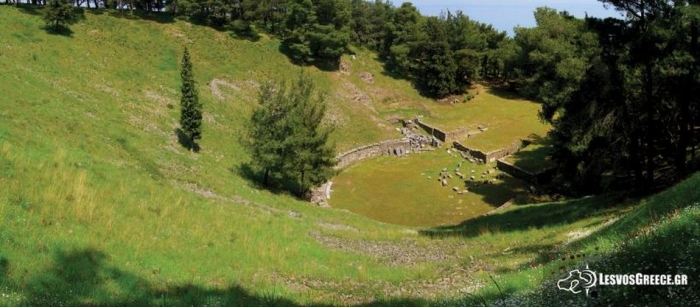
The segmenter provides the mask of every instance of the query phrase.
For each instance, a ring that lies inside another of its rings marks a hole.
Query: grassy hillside
[[[66,299],[71,290],[86,302],[147,291],[141,283],[153,288],[153,300],[159,290],[167,292],[177,285],[229,289],[243,284],[251,293],[287,296],[296,291],[298,300],[323,299],[325,290],[285,284],[297,276],[313,281],[321,279],[330,284],[349,279],[361,281],[381,278],[390,282],[431,275],[428,264],[398,271],[372,257],[330,249],[309,238],[308,231],[324,229],[317,223],[340,224],[360,228],[375,240],[404,236],[403,229],[379,224],[351,215],[321,211],[292,198],[255,189],[252,184],[238,175],[238,166],[248,160],[236,137],[243,132],[246,120],[255,103],[256,85],[268,79],[293,77],[300,71],[278,52],[279,42],[265,37],[255,42],[235,40],[226,33],[185,23],[87,13],[85,21],[74,26],[72,37],[46,34],[40,17],[13,7],[1,6],[0,10],[0,93],[1,174],[0,209],[5,281],[42,294],[49,289]],[[321,72],[312,67],[307,69],[323,91],[330,91],[331,116],[338,115],[340,148],[387,138],[385,131],[371,117],[372,109],[344,99],[347,90],[340,86],[352,84],[345,75]],[[179,62],[183,45],[189,44],[205,112],[200,154],[191,154],[178,144],[175,132],[178,120]],[[82,275],[104,273],[77,271],[68,276],[48,277],[64,257],[75,257],[95,265],[95,271],[115,270],[116,281],[94,284],[80,282]]]
[[[483,289],[484,296],[493,298],[491,306],[588,306],[598,304],[612,306],[630,305],[635,306],[696,306],[700,300],[700,288],[697,278],[700,272],[700,224],[700,173],[668,190],[638,202],[637,207],[628,214],[617,216],[605,223],[597,230],[589,234],[579,231],[569,234],[574,236],[568,244],[542,253],[527,266],[501,276],[501,288],[509,292],[520,292],[503,300],[499,294],[503,292],[493,285],[489,286],[490,290]],[[599,273],[612,274],[682,274],[687,276],[689,284],[682,286],[661,286],[635,285],[621,286],[599,285],[593,288],[595,298],[564,292],[556,288],[558,278],[566,277],[569,270],[589,268]],[[518,282],[530,270],[533,277],[542,281],[535,289]],[[591,215],[592,208],[585,208]]]
[[[532,290],[534,269],[523,269],[542,256],[542,251],[568,244],[572,233],[589,233],[583,242],[600,238],[604,249],[651,221],[658,221],[670,208],[651,214],[657,208],[666,208],[663,196],[642,205],[633,201],[620,203],[615,197],[595,197],[572,202],[519,206],[495,215],[481,217],[456,225],[427,230],[386,224],[340,210],[320,209],[285,195],[260,190],[239,174],[239,166],[248,159],[236,138],[243,133],[247,118],[255,103],[256,85],[270,78],[291,78],[300,70],[279,53],[279,41],[264,36],[256,41],[231,39],[230,34],[183,22],[154,18],[129,18],[108,12],[86,14],[86,19],[74,27],[72,37],[47,34],[36,11],[0,5],[0,199],[0,306],[282,306],[356,304],[421,306],[461,304],[466,292],[490,297],[495,291],[488,284],[490,274],[510,291]],[[398,136],[385,118],[394,115],[413,115],[427,109],[430,101],[420,97],[408,82],[387,77],[372,53],[359,50],[355,60],[344,58],[349,72],[325,72],[312,67],[306,69],[329,96],[331,122],[337,123],[339,150]],[[178,144],[176,133],[178,115],[179,57],[184,44],[189,46],[205,112],[201,152],[194,155]],[[697,191],[700,175],[679,186],[673,207],[700,201]],[[373,83],[364,82],[359,72],[373,74]],[[617,237],[606,234],[605,229],[618,229]],[[619,218],[632,210],[636,215]]]

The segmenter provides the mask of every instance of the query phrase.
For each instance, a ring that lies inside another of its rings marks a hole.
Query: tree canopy
[[[698,142],[697,131],[700,126],[698,95],[700,89],[698,69],[698,40],[700,13],[697,3],[690,1],[611,1],[601,1],[626,13],[627,19],[574,18],[565,13],[543,8],[536,11],[537,28],[517,29],[515,41],[520,49],[516,69],[523,93],[543,103],[541,117],[555,127],[550,134],[559,168],[559,181],[566,187],[573,187],[582,193],[634,187],[638,191],[644,192],[665,186],[685,176],[689,172],[688,163],[697,168],[696,149]]]
[[[251,165],[254,170],[261,173],[261,181],[264,186],[270,186],[272,178],[283,183],[294,183],[283,187],[304,198],[311,187],[326,181],[333,173],[332,167],[336,164],[334,146],[328,142],[332,127],[322,124],[326,109],[323,96],[316,93],[313,81],[304,73],[290,85],[278,82],[269,82],[261,85],[258,97],[259,104],[252,114],[245,143],[251,155]]]
[[[44,9],[43,13],[43,17],[47,24],[55,30],[58,30],[62,27],[76,23],[78,20],[78,16],[71,4],[71,1],[67,0],[49,0]]]

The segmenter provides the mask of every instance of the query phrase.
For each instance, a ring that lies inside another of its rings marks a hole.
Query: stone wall
[[[482,216],[486,216],[494,214],[504,210],[511,206],[514,203],[515,199],[516,198],[512,198],[500,206],[495,209],[488,212],[482,215]]]
[[[468,138],[472,136],[481,132],[482,131],[476,130],[471,131],[467,128],[462,128],[449,132],[444,131],[423,122],[419,118],[415,118],[414,122],[430,135],[433,136],[442,142],[448,143]]]
[[[504,172],[509,174],[514,177],[534,184],[544,184],[550,182],[555,169],[556,168],[549,168],[536,173],[532,173],[525,170],[501,159],[497,159],[497,165],[498,169]]]
[[[523,169],[505,161],[502,158],[497,161],[497,166],[499,170],[509,174],[514,177],[528,182],[535,183],[537,179],[535,175],[527,171],[523,170]]]
[[[454,148],[464,153],[468,156],[472,157],[475,159],[483,161],[486,161],[487,157],[486,153],[483,152],[477,149],[470,148],[465,146],[459,142],[454,142],[453,145]]]
[[[496,162],[496,160],[509,156],[519,151],[524,147],[523,140],[517,140],[510,145],[506,147],[486,153],[486,161],[489,163]]]
[[[514,142],[510,145],[506,147],[488,152],[484,152],[480,150],[472,148],[467,147],[462,144],[458,142],[454,142],[453,145],[454,148],[477,160],[481,163],[492,163],[499,159],[509,156],[519,151],[523,146],[523,142],[520,140]]]
[[[423,122],[418,118],[415,118],[415,123],[425,130],[429,135],[433,136],[444,143],[447,138],[447,133],[437,128],[431,126]]]
[[[348,151],[337,156],[338,164],[334,167],[337,171],[361,160],[382,155],[391,155],[402,156],[420,148],[413,148],[410,137],[406,138],[375,143],[355,148]],[[330,198],[332,182],[328,181],[319,186],[311,189],[310,201],[320,206],[325,207],[329,206],[328,201]]]
[[[322,207],[330,207],[328,201],[330,198],[332,182],[328,180],[328,182],[322,184],[322,185],[311,190],[311,197],[310,201]]]
[[[445,133],[445,138],[444,142],[457,141],[463,139],[469,138],[473,135],[479,133],[476,131],[471,131],[466,128],[462,128],[451,132]]]
[[[335,168],[340,169],[344,168],[358,161],[372,157],[383,155],[393,155],[402,156],[412,151],[410,140],[407,137],[402,139],[385,141],[355,148],[337,156],[338,162]]]

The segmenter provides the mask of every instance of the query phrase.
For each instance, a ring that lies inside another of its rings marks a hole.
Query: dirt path
[[[220,79],[214,78],[215,79],[211,80],[209,84],[211,92],[218,98],[220,99],[224,99],[225,97],[220,88],[222,86],[227,87],[235,91],[240,91],[239,87],[229,82]]]
[[[373,241],[357,239],[348,239],[327,235],[315,230],[310,230],[309,235],[320,243],[328,247],[345,251],[369,255],[378,258],[387,263],[393,266],[403,266],[414,265],[423,262],[436,262],[457,259],[455,246],[446,246],[437,244],[433,244],[422,246],[418,245],[416,241],[407,239],[396,242],[389,242]]]
[[[353,281],[334,282],[306,279],[287,280],[286,284],[292,289],[300,291],[312,289],[324,292],[331,298],[339,301],[343,304],[355,304],[372,302],[371,298],[352,295],[347,293],[382,293],[387,297],[417,298],[426,299],[445,297],[463,296],[474,291],[482,286],[474,277],[474,273],[485,266],[479,261],[472,261],[467,267],[460,263],[458,254],[460,249],[464,248],[463,243],[438,241],[425,244],[421,244],[415,240],[409,239],[404,239],[400,241],[376,241],[361,239],[349,239],[325,234],[317,230],[310,230],[309,235],[318,242],[330,248],[361,254],[377,258],[391,266],[411,266],[422,263],[431,262],[442,262],[438,267],[437,278],[430,278],[404,281],[399,283],[392,283],[384,281],[361,282]]]

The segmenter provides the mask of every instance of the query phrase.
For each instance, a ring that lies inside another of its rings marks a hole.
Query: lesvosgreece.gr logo
[[[597,273],[593,271],[586,264],[586,269],[582,270],[575,269],[569,272],[567,277],[558,280],[557,285],[558,289],[578,294],[584,291],[588,297],[590,289],[598,285],[605,286],[625,286],[629,285],[652,286],[684,286],[688,284],[688,280],[687,275],[681,274],[671,275],[673,274],[644,274],[640,273],[628,274],[609,274]]]
[[[566,278],[560,279],[557,283],[558,289],[567,291],[571,292],[575,294],[579,293],[585,290],[588,297],[590,288],[595,287],[597,282],[596,272],[589,269],[587,265],[585,270],[580,270],[576,269],[569,272],[569,274]]]

